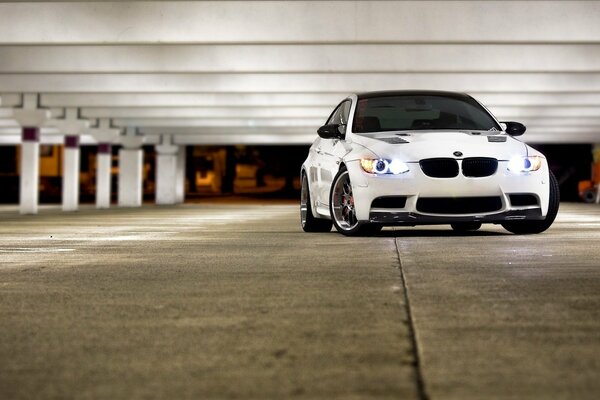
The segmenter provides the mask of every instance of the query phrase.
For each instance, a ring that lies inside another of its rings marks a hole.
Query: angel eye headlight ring
[[[389,164],[387,161],[388,160],[379,159],[381,160],[376,160],[374,163],[374,172],[380,174],[386,173],[386,172],[388,168]]]
[[[524,173],[536,171],[540,169],[543,163],[543,158],[538,156],[530,156],[528,157],[518,156],[511,159],[508,164],[508,168],[511,172],[516,173]]]
[[[366,172],[370,174],[381,175],[397,175],[405,173],[409,171],[409,168],[407,164],[399,160],[395,159],[361,159],[360,162],[362,169]]]

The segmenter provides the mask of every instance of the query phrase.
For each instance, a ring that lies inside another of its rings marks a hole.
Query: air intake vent
[[[538,201],[536,196],[532,194],[511,194],[510,196],[509,194],[510,201],[512,206],[518,207],[521,206],[538,206]]]
[[[378,197],[372,201],[371,208],[385,208],[389,209],[400,208],[405,208],[407,198],[404,196],[387,196],[385,197]]]
[[[458,164],[456,160],[451,158],[433,158],[431,159],[425,159],[420,161],[419,163],[422,170],[427,176],[438,178],[449,178],[456,177],[459,171]]]
[[[467,197],[465,198],[419,198],[417,202],[417,210],[421,212],[435,214],[474,214],[498,211],[502,208],[502,202],[500,197]]]
[[[462,163],[462,167],[463,175],[467,177],[485,177],[490,176],[496,173],[498,166],[498,161],[493,158],[465,158]]]

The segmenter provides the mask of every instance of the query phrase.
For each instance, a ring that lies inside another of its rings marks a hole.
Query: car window
[[[357,104],[354,120],[353,129],[356,133],[362,133],[399,130],[434,130],[438,129],[461,130],[501,130],[495,121],[487,111],[473,99],[469,97],[452,97],[428,95],[418,96],[388,96],[360,99]]]
[[[348,124],[351,102],[349,101],[345,101],[340,108],[341,110],[340,114],[341,124],[346,125]]]
[[[327,124],[336,124],[347,125],[350,111],[351,102],[348,100],[340,104],[336,109],[327,122]]]

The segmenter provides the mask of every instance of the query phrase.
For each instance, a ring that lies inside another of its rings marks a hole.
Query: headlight
[[[529,172],[536,171],[540,169],[542,165],[542,157],[536,156],[527,157],[517,156],[519,157],[514,157],[509,161],[508,168],[511,172],[516,173]]]
[[[361,159],[360,163],[363,170],[368,173],[373,174],[381,175],[386,174],[391,174],[396,175],[408,172],[409,170],[408,165],[400,160],[392,159]]]

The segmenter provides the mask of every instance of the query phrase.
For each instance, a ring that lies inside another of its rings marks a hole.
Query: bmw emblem
[[[455,151],[453,154],[454,156],[459,157],[463,156],[463,153],[459,151]]]

